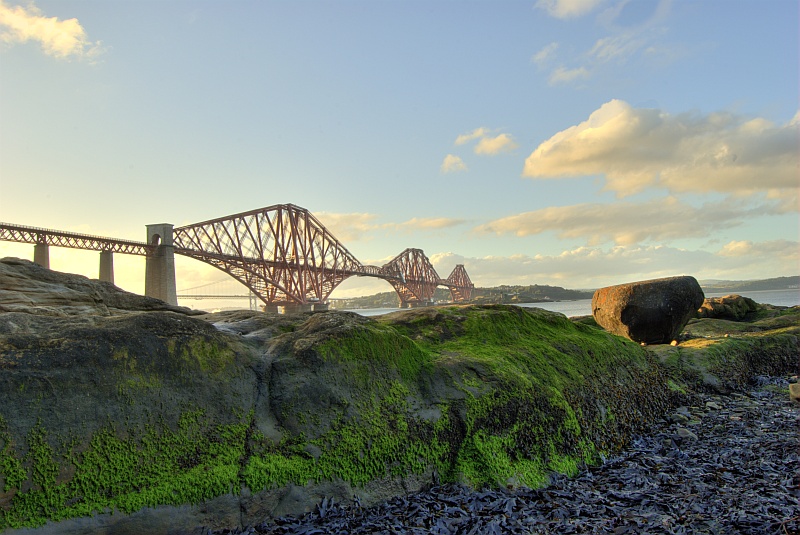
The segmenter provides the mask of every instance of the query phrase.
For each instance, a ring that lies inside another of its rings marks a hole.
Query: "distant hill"
[[[760,280],[738,281],[716,280],[704,281],[700,281],[700,285],[705,292],[713,292],[717,293],[726,292],[736,292],[795,289],[800,288],[800,276],[792,276],[788,277],[782,277]]]

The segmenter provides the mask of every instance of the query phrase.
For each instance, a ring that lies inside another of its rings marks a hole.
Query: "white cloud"
[[[774,202],[751,203],[741,200],[729,199],[696,207],[684,204],[673,196],[641,203],[619,202],[608,204],[581,204],[572,206],[547,208],[506,217],[481,225],[474,230],[479,233],[512,234],[522,237],[553,231],[559,238],[584,239],[590,245],[612,242],[618,245],[631,245],[648,241],[659,242],[695,237],[704,237],[716,230],[737,226],[748,218],[780,213],[779,204]]]
[[[532,56],[531,61],[537,65],[542,66],[548,62],[552,58],[559,46],[558,42],[551,42],[536,53]]]
[[[30,41],[38,42],[45,54],[60,59],[66,59],[72,56],[80,58],[92,58],[101,52],[100,42],[92,43],[88,40],[86,32],[76,18],[61,20],[55,17],[45,17],[40,10],[31,3],[28,7],[18,6],[9,6],[0,0],[0,40],[8,44],[24,43]]]
[[[448,173],[466,171],[468,170],[468,167],[460,157],[452,154],[448,154],[444,159],[441,165],[440,170],[441,173]]]
[[[347,247],[348,242],[364,239],[366,234],[379,227],[375,222],[377,215],[366,213],[341,213],[315,212],[315,216],[331,233],[334,236]]]
[[[476,154],[483,155],[496,155],[505,152],[513,151],[518,146],[511,135],[504,133],[493,136],[488,128],[480,127],[467,134],[463,134],[458,136],[455,142],[456,145],[462,145],[474,140],[478,140],[473,150]],[[448,158],[453,155],[448,155],[445,160],[446,163]],[[444,173],[444,163],[442,167]]]
[[[747,120],[727,113],[671,115],[656,109],[638,109],[621,100],[613,100],[604,104],[585,121],[560,132],[539,145],[526,160],[523,175],[532,178],[548,178],[605,175],[607,188],[622,196],[632,194],[650,186],[664,187],[673,192],[707,192],[748,193],[773,190],[773,196],[796,196],[798,164],[798,125],[795,119],[784,125],[775,125],[761,118]]]
[[[774,258],[788,260],[798,258],[798,243],[786,240],[774,240],[756,243],[747,240],[745,241],[732,241],[724,245],[718,254],[725,257],[755,257]]]
[[[589,55],[602,61],[617,60],[622,60],[626,59],[645,47],[648,40],[637,32],[625,32],[620,34],[607,37],[597,40]]]
[[[604,1],[602,0],[539,0],[535,6],[548,12],[551,16],[562,19],[578,17],[586,14],[590,12]]]
[[[495,137],[483,137],[475,146],[474,151],[476,154],[487,155],[496,155],[505,152],[509,152],[518,147],[510,134],[501,134]]]
[[[467,143],[473,140],[481,138],[489,134],[489,130],[484,127],[479,127],[469,133],[460,135],[456,138],[455,143],[457,145],[462,145]]]
[[[572,69],[568,69],[562,66],[558,66],[551,74],[548,80],[550,85],[555,85],[561,83],[567,83],[575,80],[588,78],[590,74],[588,70],[584,67],[580,67]]]

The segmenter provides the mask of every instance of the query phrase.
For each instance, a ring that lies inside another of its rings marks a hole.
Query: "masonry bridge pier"
[[[352,276],[381,278],[393,286],[398,295],[400,308],[431,305],[437,286],[450,288],[452,302],[469,302],[474,287],[463,265],[458,264],[447,278],[440,277],[422,250],[409,248],[382,266],[363,265],[307,210],[291,204],[281,204],[177,228],[167,223],[147,225],[147,242],[140,242],[0,223],[0,240],[34,244],[34,263],[49,268],[49,246],[99,251],[99,280],[114,282],[113,253],[140,255],[146,257],[145,294],[177,306],[175,254],[187,256],[214,266],[243,284],[262,302],[265,311],[277,312],[281,307],[285,313],[327,309],[329,295],[343,281]]]

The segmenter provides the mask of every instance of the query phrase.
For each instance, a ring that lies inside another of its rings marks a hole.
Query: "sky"
[[[364,264],[381,265],[408,247],[423,249],[442,278],[463,263],[476,287],[539,284],[584,289],[668,276],[691,275],[699,279],[749,280],[800,274],[798,127],[798,1],[710,0],[345,1],[0,0],[0,221],[144,242],[148,223],[171,223],[180,226],[287,202],[309,209]],[[97,278],[99,260],[96,252],[50,248],[51,268]],[[192,259],[177,257],[178,292],[228,278],[223,272]],[[144,258],[115,254],[115,281],[124,290],[144,292]],[[384,280],[353,277],[338,287],[331,297],[348,297],[392,290]],[[0,241],[0,255],[33,259],[33,246]]]

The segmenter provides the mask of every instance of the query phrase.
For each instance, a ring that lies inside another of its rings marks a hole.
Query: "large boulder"
[[[693,318],[704,300],[704,294],[697,280],[689,275],[669,278],[642,281],[597,289],[592,299],[592,312],[596,322],[608,331],[640,343],[654,344],[669,343],[676,339],[689,320]]]

